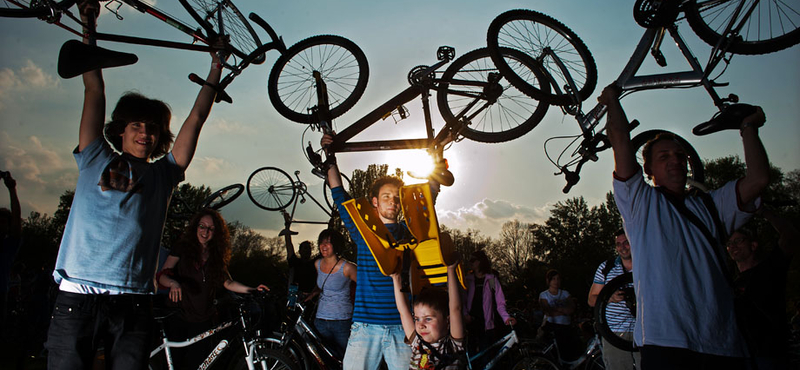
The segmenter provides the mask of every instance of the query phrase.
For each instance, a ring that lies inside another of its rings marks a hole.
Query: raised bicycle
[[[784,49],[800,42],[800,5],[775,1],[714,0],[708,1],[695,0],[675,1],[637,0],[634,9],[634,16],[646,29],[630,59],[614,83],[622,90],[622,96],[637,91],[661,88],[703,87],[719,111],[711,120],[696,127],[693,131],[696,135],[704,135],[724,129],[739,128],[742,119],[754,111],[754,107],[738,103],[738,97],[732,94],[724,98],[717,94],[715,87],[726,86],[709,76],[721,62],[730,63],[731,54],[760,54]],[[573,144],[579,143],[562,164],[562,158],[572,145],[564,149],[556,160],[548,157],[566,179],[565,193],[578,182],[581,168],[589,160],[596,161],[598,152],[608,149],[610,145],[603,128],[597,128],[606,111],[605,105],[597,104],[588,112],[582,111],[581,102],[589,97],[597,84],[597,69],[593,58],[587,47],[573,31],[558,21],[546,15],[530,10],[511,10],[500,15],[491,23],[487,35],[489,54],[499,69],[514,86],[533,97],[552,104],[560,105],[564,113],[575,116],[582,133],[574,137]],[[660,50],[664,38],[668,33],[690,66],[686,71],[644,75],[637,74],[649,50],[659,65],[666,66],[666,61]],[[547,84],[526,84],[527,71],[518,72],[505,56],[505,48],[520,50],[534,58],[547,73]],[[686,44],[678,30],[678,21],[683,20],[682,13],[696,33],[713,47],[706,66],[701,65]],[[698,172],[702,166],[700,158],[689,158],[692,171]],[[761,32],[764,27],[770,32]]]
[[[270,42],[264,44],[248,21],[230,0],[207,1],[203,0],[179,0],[183,7],[200,27],[195,28],[155,7],[138,0],[103,0],[106,8],[122,20],[119,9],[124,4],[153,17],[175,28],[188,36],[190,43],[90,31],[88,37],[100,40],[207,52],[216,50],[209,43],[219,36],[226,36],[230,39],[228,47],[220,51],[234,56],[234,61],[222,65],[228,72],[217,86],[213,86],[217,91],[217,101],[233,102],[231,97],[224,90],[250,64],[264,63],[267,51],[276,50],[281,53],[301,49],[314,54],[315,58],[305,60],[306,64],[324,73],[330,81],[337,81],[336,94],[331,102],[333,116],[339,116],[352,107],[364,91],[368,78],[368,66],[363,51],[351,41],[343,37],[331,35],[314,36],[301,41],[287,49],[282,39],[267,22],[253,12],[248,17],[268,34]],[[95,29],[82,23],[75,7],[76,0],[0,0],[0,17],[38,18],[61,27],[79,37],[83,37],[82,28]],[[200,85],[204,83],[198,76],[191,74],[189,78]],[[123,57],[117,53],[111,52],[113,57]],[[82,73],[80,65],[74,75]],[[338,62],[329,63],[330,59]]]

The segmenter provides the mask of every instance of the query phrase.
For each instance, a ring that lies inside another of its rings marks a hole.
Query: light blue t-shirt
[[[73,283],[125,293],[152,293],[155,288],[153,281],[156,270],[161,235],[173,189],[183,178],[183,171],[176,163],[171,153],[152,163],[126,155],[116,154],[103,137],[99,137],[80,152],[75,148],[74,154],[79,170],[79,175],[74,198],[59,250],[58,257],[53,275],[58,284],[64,279]],[[109,178],[109,169],[113,167],[111,177],[118,177],[116,169],[123,162],[128,162],[134,180],[128,190],[115,190],[115,184],[102,180]]]
[[[746,355],[745,345],[737,326],[733,305],[733,292],[718,258],[701,231],[675,208],[665,196],[644,182],[641,169],[627,181],[613,180],[613,187],[616,203],[623,220],[628,240],[632,246],[633,276],[637,299],[637,311],[634,339],[637,346],[650,345],[689,349],[696,352],[722,356],[742,357]],[[736,180],[710,193],[719,214],[720,219],[728,234],[750,220],[751,213],[740,210],[737,203]],[[700,197],[686,196],[685,201],[687,208],[699,218],[714,235],[718,234],[713,218]]]

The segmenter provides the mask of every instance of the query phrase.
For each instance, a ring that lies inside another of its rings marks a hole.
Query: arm
[[[96,69],[83,73],[82,77],[84,85],[84,100],[79,132],[79,138],[78,151],[82,151],[90,144],[98,138],[102,137],[105,117],[105,103],[104,84],[101,69]],[[93,29],[96,19],[99,14],[99,2],[90,0],[81,2],[79,5],[81,20]],[[84,36],[83,42],[87,44],[94,43]],[[89,29],[84,28],[84,35],[88,34]]]
[[[506,302],[502,288],[501,284],[499,283],[499,279],[495,278],[494,281],[495,287],[494,292],[495,296],[494,298],[496,303],[497,311],[500,315],[506,325],[512,325],[516,324],[516,320],[507,313],[506,306]]]
[[[10,201],[11,215],[9,233],[12,236],[16,238],[20,238],[22,234],[22,229],[21,208],[16,189],[16,182],[11,175],[9,171],[4,179],[5,186],[8,188]]]
[[[458,261],[456,258],[456,262],[447,266],[447,281],[449,302],[450,332],[451,337],[455,339],[461,339],[465,337],[464,324],[464,320],[462,314],[462,306],[459,283],[456,271],[458,265]]]
[[[335,161],[328,168],[327,178],[328,184],[331,189],[342,186],[343,184],[340,172],[339,171],[338,166]],[[327,148],[333,143],[333,136],[330,134],[324,134],[321,140],[321,145],[323,148]],[[330,156],[334,154],[328,152],[328,150],[326,149],[326,155]]]
[[[762,213],[762,216],[778,231],[779,235],[778,246],[787,257],[791,258],[795,253],[800,242],[800,231],[788,220],[778,215],[770,209],[764,206]]]
[[[193,107],[189,115],[184,122],[176,138],[172,152],[177,165],[184,170],[188,167],[194,155],[199,135],[203,125],[208,117],[216,95],[216,91],[208,85],[203,85],[196,99]],[[211,69],[205,81],[215,86],[219,83],[221,75],[221,60],[216,52],[211,52],[212,58]]]
[[[593,283],[591,286],[590,291],[588,297],[588,305],[591,307],[595,307],[597,298],[600,292],[604,286],[603,284]]]
[[[244,284],[238,282],[231,279],[227,279],[223,284],[226,289],[230,291],[242,294],[246,294],[250,293],[254,290],[265,291],[263,290],[269,291],[269,288],[265,285],[261,284],[256,287],[258,288],[253,288]]]
[[[402,285],[400,273],[396,272],[391,275],[393,282],[396,305],[400,315],[402,324],[406,338],[412,338],[412,336],[415,332],[415,326],[413,317],[409,306],[408,299],[404,293],[401,290]]]
[[[344,273],[345,277],[349,278],[352,282],[357,282],[357,266],[349,261],[345,261],[343,274]]]
[[[624,111],[619,100],[620,88],[613,84],[606,87],[598,98],[599,102],[607,106],[607,116],[606,131],[614,153],[615,163],[615,174],[618,178],[627,179],[632,177],[638,171],[638,164],[636,161],[630,138],[629,123]]]
[[[170,290],[169,295],[169,299],[174,302],[179,302],[182,298],[182,292],[180,284],[175,280],[165,274],[161,274],[159,278],[159,284],[169,287]],[[175,267],[180,258],[176,256],[171,255],[167,257],[167,258],[161,270],[162,272],[166,270],[171,269]]]
[[[282,214],[284,218],[284,222],[285,226],[284,230],[281,232],[284,236],[285,240],[285,245],[287,253],[287,261],[290,261],[294,256],[295,258],[295,253],[292,241],[292,233],[290,230],[291,222],[291,218],[289,214],[282,210]]]
[[[763,110],[757,106],[757,112],[747,117],[743,120],[742,127],[740,131],[743,141],[746,169],[746,173],[744,177],[737,182],[737,192],[743,205],[748,204],[757,198],[769,183],[769,163],[767,155],[763,145],[758,135],[758,126],[762,125],[765,121],[765,116]]]

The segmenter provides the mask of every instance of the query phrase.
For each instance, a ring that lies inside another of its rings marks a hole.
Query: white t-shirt
[[[559,289],[557,294],[554,295],[547,290],[540,293],[539,298],[545,300],[550,307],[563,307],[567,306],[570,295],[568,291],[561,289]],[[548,315],[546,317],[547,321],[552,323],[559,324],[568,325],[571,323],[571,319],[569,315],[552,316]]]

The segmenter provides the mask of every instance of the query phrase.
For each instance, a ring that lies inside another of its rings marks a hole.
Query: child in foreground
[[[462,309],[459,288],[459,281],[456,275],[458,260],[454,258],[455,262],[447,266],[447,292],[438,287],[427,287],[423,289],[414,301],[414,311],[412,315],[406,293],[401,292],[401,275],[397,273],[391,275],[394,285],[396,303],[401,319],[407,342],[412,346],[412,356],[409,369],[460,369],[465,368],[464,351],[464,333],[463,319],[461,313]]]

